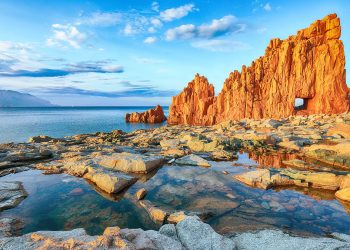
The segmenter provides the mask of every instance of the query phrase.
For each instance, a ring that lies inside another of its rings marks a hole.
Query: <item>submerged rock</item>
[[[201,157],[193,154],[189,154],[191,155],[187,155],[175,160],[175,163],[181,165],[189,165],[196,166],[209,167],[211,166],[209,162]]]
[[[143,200],[139,202],[142,207],[145,208],[149,215],[150,215],[151,219],[157,223],[159,223],[163,224],[168,214],[168,213],[159,208],[155,207],[150,201],[146,200]]]

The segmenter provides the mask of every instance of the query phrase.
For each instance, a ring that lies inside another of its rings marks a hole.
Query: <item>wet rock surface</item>
[[[22,185],[21,182],[0,182],[0,211],[12,208],[18,205],[22,200],[26,198],[27,194]]]

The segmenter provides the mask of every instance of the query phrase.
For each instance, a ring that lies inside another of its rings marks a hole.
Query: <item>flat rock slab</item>
[[[345,240],[344,237],[349,235],[333,235],[337,238],[312,238],[294,237],[277,230],[265,230],[255,233],[244,233],[240,234],[234,238],[234,240],[237,246],[237,249],[252,250],[260,249],[263,250],[277,249],[282,250],[290,250],[294,249],[313,250],[320,249],[325,250],[348,249],[350,248],[350,242]]]
[[[87,173],[82,177],[96,184],[99,188],[108,193],[118,193],[135,183],[137,180],[137,178],[127,175],[123,173],[112,171],[106,170],[108,169],[93,167],[89,166]]]
[[[211,166],[209,162],[201,157],[193,154],[189,154],[191,155],[187,155],[176,160],[175,163],[181,165],[202,166],[205,167],[209,167]]]
[[[0,182],[0,211],[7,209],[12,208],[18,205],[21,201],[27,197],[27,194],[23,187],[21,182]]]
[[[123,152],[125,153],[115,153],[111,155],[107,156],[101,156],[97,161],[98,164],[106,168],[120,171],[130,173],[147,173],[159,167],[164,163],[165,159],[160,156],[147,156],[139,154],[134,154]]]

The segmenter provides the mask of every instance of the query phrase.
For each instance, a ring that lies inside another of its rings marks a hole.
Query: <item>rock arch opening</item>
[[[307,109],[307,105],[308,99],[306,98],[295,98],[294,107],[295,111],[300,111],[305,110]]]

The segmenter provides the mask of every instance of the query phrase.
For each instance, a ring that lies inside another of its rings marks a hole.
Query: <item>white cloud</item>
[[[158,12],[159,12],[159,3],[155,1],[153,2],[152,3],[151,7],[153,11]]]
[[[191,43],[191,46],[195,48],[203,49],[215,52],[228,52],[238,50],[247,49],[248,47],[249,46],[241,42],[228,40],[219,39],[215,39],[213,40],[202,40]]]
[[[66,47],[67,45],[74,48],[80,48],[81,44],[86,41],[87,37],[88,36],[84,33],[80,32],[77,27],[69,24],[68,25],[54,24],[52,25],[53,31],[53,36],[48,39],[47,40],[47,45],[49,46],[53,46],[57,45],[59,46]]]
[[[159,28],[162,27],[163,24],[162,23],[158,18],[152,18],[150,22],[151,22],[151,23],[155,28]]]
[[[246,27],[246,25],[237,22],[237,18],[231,15],[222,17],[221,19],[215,19],[209,24],[203,24],[199,26],[196,26],[192,24],[181,25],[181,26],[171,29],[167,30],[165,34],[165,38],[169,41],[179,39],[183,39],[183,40],[187,39],[196,38],[212,38],[224,35],[230,33],[236,33],[244,31]]]
[[[236,25],[237,19],[235,16],[230,15],[226,16],[225,16],[220,19],[216,19],[212,20],[211,24],[207,25],[200,25],[198,29],[199,37],[209,37],[207,38],[218,36],[216,35],[224,34],[232,30],[236,30],[237,26]]]
[[[272,10],[271,4],[270,6],[270,3],[266,3],[263,8],[265,9],[263,10],[270,11]]]
[[[121,13],[113,12],[97,12],[93,13],[89,16],[82,18],[75,24],[79,25],[84,24],[86,25],[97,26],[112,26],[117,24],[121,22],[122,18],[122,14]]]
[[[146,40],[145,38],[143,42],[146,44],[152,44],[156,42],[157,40],[157,38],[155,37],[147,37]]]
[[[191,24],[185,24],[187,25],[182,25],[178,27],[171,29],[167,30],[166,35],[165,33],[166,40],[171,41],[171,40],[180,39],[190,39],[195,37],[196,35],[197,29],[195,25]]]
[[[9,41],[0,41],[0,72],[5,73],[3,72],[8,72],[14,70],[34,70],[43,66],[38,60],[42,58],[39,53],[35,53],[33,45],[25,43],[21,43]]]
[[[163,11],[160,13],[160,17],[163,21],[168,22],[178,19],[179,19],[186,16],[191,12],[195,10],[194,5],[195,4],[185,4],[187,5],[179,6],[181,7],[167,9]]]
[[[137,33],[137,32],[130,23],[127,23],[125,26],[123,31],[124,35],[129,36],[130,36]]]

